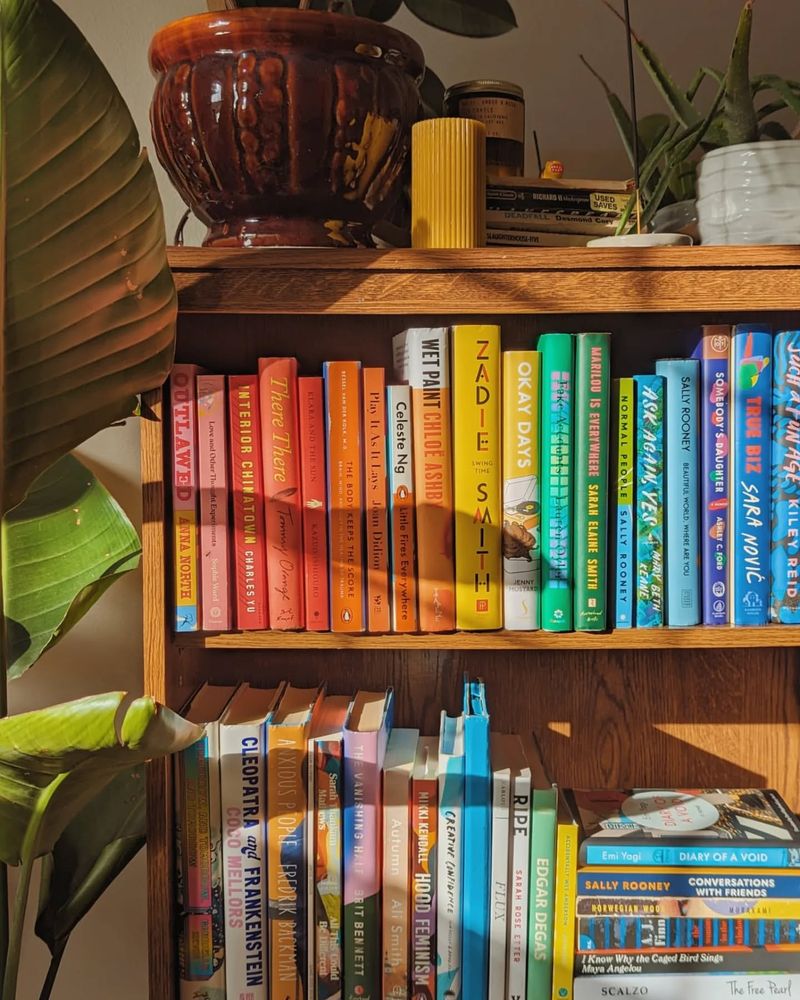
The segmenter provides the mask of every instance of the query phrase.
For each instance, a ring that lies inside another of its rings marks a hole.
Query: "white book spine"
[[[438,838],[439,860],[437,875],[437,1000],[461,1000],[461,923],[463,809],[464,787],[464,762],[463,753],[452,755],[439,753],[439,817]]]
[[[514,777],[511,813],[511,871],[509,889],[509,941],[507,983],[508,1000],[523,1000],[526,996],[526,984],[528,949],[528,911],[530,864],[531,784],[531,772],[526,768]]]
[[[412,328],[393,336],[393,357],[394,377],[401,382],[406,382],[413,388],[448,388],[450,384],[449,359],[449,328],[445,327],[435,328]],[[444,363],[435,374],[426,365],[426,356],[441,358]]]
[[[506,967],[508,920],[509,837],[511,781],[509,769],[493,772],[492,787],[491,874],[489,902],[490,906],[489,935],[489,979],[488,1000],[506,1000]]]
[[[223,860],[225,899],[226,1000],[267,1000],[266,876],[265,855],[265,755],[263,722],[220,726],[222,823],[223,827]]]
[[[735,1000],[739,998],[796,998],[800,989],[800,974],[706,973],[676,974],[664,973],[644,975],[602,975],[577,977],[574,981],[574,1000],[606,1000],[610,997],[641,997],[650,1000]]]

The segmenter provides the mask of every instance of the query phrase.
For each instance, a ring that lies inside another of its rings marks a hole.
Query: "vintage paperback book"
[[[255,689],[244,683],[237,690],[220,721],[220,745],[221,759],[220,778],[222,814],[224,821],[222,848],[225,908],[226,1000],[268,1000],[268,953],[266,895],[266,845],[264,839],[267,811],[265,777],[265,727],[283,694],[284,686],[274,689]]]
[[[514,738],[505,734],[491,733],[492,800],[491,857],[489,903],[489,949],[488,1000],[505,1000],[506,996],[508,940],[510,841],[510,819],[512,784],[509,746]]]
[[[355,698],[345,727],[343,743],[344,763],[344,920],[343,929],[344,951],[344,1000],[379,1000],[382,988],[381,959],[381,915],[380,908],[382,841],[382,771],[393,715],[393,691],[360,691]]]
[[[411,867],[412,827],[411,780],[417,753],[419,734],[418,729],[394,729],[389,736],[383,770],[383,799],[384,811],[382,921],[383,936],[382,993],[384,1000],[409,1000],[411,993],[409,986],[412,968],[410,962],[411,918]]]
[[[393,338],[394,376],[400,381],[408,383],[412,392],[414,474],[416,501],[416,528],[418,568],[419,627],[424,632],[443,632],[455,629],[455,581],[453,535],[453,496],[449,328],[411,328]]]
[[[311,631],[326,631],[330,628],[327,525],[328,511],[326,473],[325,419],[323,381],[321,377],[298,377],[299,431],[301,446],[301,476],[303,551],[303,570],[306,612],[306,628]]]
[[[228,631],[231,627],[229,564],[229,532],[228,517],[229,495],[225,376],[200,374],[197,378],[198,479],[200,534],[201,625],[204,631]]]
[[[699,624],[701,616],[699,550],[698,427],[698,397],[700,373],[699,361],[692,359],[663,359],[656,362],[655,373],[665,378],[665,507],[666,511],[665,526],[665,617],[667,626],[687,627]]]
[[[199,546],[198,531],[198,477],[196,379],[199,370],[196,365],[178,364],[173,367],[170,379],[171,436],[172,444],[172,508],[173,530],[174,626],[176,633],[199,630],[198,595],[199,570],[198,565]]]
[[[468,630],[497,629],[503,626],[502,526],[500,327],[487,325],[463,325],[453,327],[453,407],[458,416],[453,429],[456,578],[456,623],[458,628]]]
[[[389,632],[391,625],[389,590],[389,545],[387,479],[387,428],[385,398],[385,377],[383,368],[365,367],[362,371],[363,438],[364,446],[365,536],[367,603],[367,629],[375,634]]]
[[[418,741],[416,758],[412,775],[411,887],[411,987],[415,1000],[436,1000],[437,953],[436,941],[437,905],[436,891],[437,883],[437,870],[438,764],[437,760],[438,738],[422,736]]]
[[[389,385],[387,389],[388,448],[389,472],[391,605],[391,627],[393,632],[415,632],[418,628],[417,601],[414,472],[411,418],[411,388],[407,385]]]
[[[266,513],[267,567],[270,628],[284,630],[299,629],[305,626],[303,571],[302,508],[301,499],[297,386],[297,360],[293,358],[262,358],[258,361],[264,485]]]
[[[772,512],[771,587],[770,618],[775,623],[800,624],[800,330],[781,331],[775,336],[774,355],[772,433]]]
[[[701,493],[701,527],[702,605],[703,623],[707,625],[730,625],[730,607],[728,583],[729,569],[730,501],[730,326],[704,326],[696,356],[700,359]]]
[[[443,711],[441,716],[438,755],[439,776],[438,834],[439,850],[437,869],[437,897],[438,901],[436,934],[437,950],[437,1000],[460,1000],[462,989],[461,967],[462,963],[461,929],[462,917],[463,857],[462,847],[464,806],[464,716],[450,717]]]
[[[732,611],[731,620],[734,625],[764,626],[769,621],[771,528],[770,524],[772,423],[771,418],[772,386],[772,335],[769,327],[756,324],[741,324],[733,328],[731,353],[732,417],[732,522],[731,535]]]
[[[637,538],[636,606],[636,626],[641,627],[656,627],[664,625],[664,520],[663,516],[664,496],[664,377],[659,375],[635,375],[634,379],[636,390],[636,491],[635,519]]]
[[[334,632],[362,632],[367,628],[364,601],[363,498],[361,410],[361,366],[359,361],[326,362],[324,366],[328,456],[328,512],[331,627]]]
[[[228,376],[228,393],[233,537],[233,575],[236,628],[242,630],[263,630],[269,628],[266,568],[266,535],[264,505],[261,434],[258,383],[256,375]]]
[[[607,588],[608,478],[608,447],[611,335],[607,333],[580,333],[575,336],[575,439],[574,564],[575,593],[574,602],[574,628],[580,631],[601,631],[606,628],[607,618],[606,592]]]
[[[541,551],[540,524],[540,464],[539,427],[541,355],[534,351],[503,351],[503,537],[504,628],[511,630],[532,630],[540,627]]]
[[[614,428],[612,437],[614,470],[613,474],[614,496],[611,551],[612,557],[610,565],[614,567],[615,582],[612,594],[614,601],[614,624],[616,628],[630,628],[634,625],[636,600],[636,534],[634,515],[636,466],[634,445],[636,437],[636,412],[635,383],[632,377],[623,377],[614,382]]]
[[[572,180],[509,177],[491,178],[487,186],[486,219],[489,229],[517,229],[564,234],[600,235],[613,235],[631,197],[631,187],[628,182],[570,179]]]
[[[296,688],[288,685],[266,725],[267,867],[270,995],[288,1000],[306,1000],[308,993],[308,911],[307,858],[310,847],[308,840],[308,801],[307,797],[308,741],[324,698],[324,688]]]
[[[542,583],[541,610],[542,629],[549,631],[571,631],[573,626],[573,601],[574,587],[572,544],[573,522],[572,491],[573,475],[573,407],[574,385],[573,338],[569,334],[547,333],[540,336],[537,345],[542,357],[541,406],[542,471],[541,492]]]

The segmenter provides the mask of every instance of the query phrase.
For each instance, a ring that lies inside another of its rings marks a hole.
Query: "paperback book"
[[[437,894],[438,906],[436,932],[437,952],[436,976],[437,1000],[460,1000],[462,988],[461,972],[462,958],[461,928],[462,922],[463,853],[462,846],[464,819],[464,716],[450,717],[443,711],[441,716],[438,755],[438,835],[439,851],[437,869]]]
[[[774,623],[800,624],[800,330],[779,332],[775,338],[774,353],[772,432],[772,502],[771,587],[770,618]]]
[[[319,377],[302,377],[298,379],[299,429],[302,452],[300,469],[301,473],[303,547],[303,574],[306,609],[306,628],[311,631],[327,631],[330,626],[328,565],[328,499],[326,477],[325,418],[323,380]]]
[[[407,385],[387,386],[389,473],[391,602],[392,630],[396,632],[414,632],[418,630],[417,597],[414,473],[411,420],[411,390]]]
[[[636,467],[635,454],[636,426],[636,407],[635,382],[633,378],[625,377],[615,382],[614,409],[614,515],[612,526],[612,563],[616,576],[613,594],[614,600],[614,623],[616,628],[631,628],[635,623],[637,576],[637,564],[636,531],[634,517],[636,490]]]
[[[197,502],[198,477],[196,390],[196,377],[199,370],[195,365],[178,364],[173,367],[170,379],[171,432],[172,438],[172,494],[174,609],[174,627],[176,632],[198,631],[199,627],[198,602],[198,562],[199,548]]]
[[[664,378],[659,375],[638,375],[634,377],[636,392],[636,498],[635,511],[637,538],[636,623],[637,627],[658,627],[664,624],[665,581],[664,576],[664,526],[663,519],[664,497]]]
[[[201,623],[203,631],[227,631],[231,628],[229,564],[228,524],[229,488],[225,380],[225,376],[202,374],[197,376],[198,479],[199,485],[201,613]]]

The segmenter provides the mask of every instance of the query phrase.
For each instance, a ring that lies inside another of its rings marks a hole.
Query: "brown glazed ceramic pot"
[[[367,19],[331,13],[274,8],[251,8],[192,16],[167,25],[155,35],[150,48],[150,66],[158,77],[150,118],[157,155],[182,197],[208,228],[205,246],[308,246],[369,245],[371,225],[389,211],[397,194],[419,105],[418,85],[425,65],[421,48],[404,33]]]

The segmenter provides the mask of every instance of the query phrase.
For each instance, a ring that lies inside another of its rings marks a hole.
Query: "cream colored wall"
[[[404,12],[395,19],[398,26],[413,33],[445,83],[478,76],[511,79],[525,86],[529,127],[536,127],[544,156],[562,158],[571,176],[627,176],[628,168],[600,90],[577,59],[581,51],[623,94],[626,76],[621,29],[598,0],[513,0],[520,26],[519,31],[491,41],[456,39],[426,27]],[[134,575],[117,584],[71,635],[11,689],[11,710],[16,712],[97,691],[113,689],[141,689],[140,580]],[[146,965],[144,859],[140,855],[78,929],[66,955],[54,997],[58,1000],[141,1000],[146,996]],[[152,85],[145,57],[151,34],[164,22],[202,10],[202,0],[61,0],[65,9],[76,21],[105,62],[132,109],[145,145],[150,145],[147,114]],[[679,81],[686,83],[698,65],[724,66],[740,6],[739,0],[633,0],[635,27],[658,51]],[[800,35],[800,6],[796,0],[769,0],[757,6],[753,48],[753,70],[798,77],[797,40]],[[81,450],[138,525],[141,518],[136,425],[102,431]],[[26,938],[20,1000],[37,997],[46,962],[46,950],[31,933]],[[170,236],[184,207],[156,163]],[[640,111],[658,110],[660,101],[642,77]],[[197,240],[199,228],[193,227],[191,237]]]

